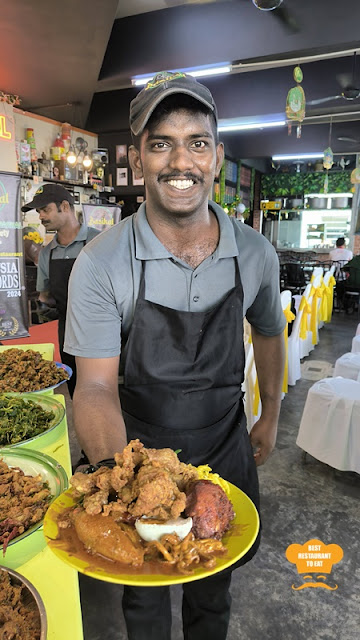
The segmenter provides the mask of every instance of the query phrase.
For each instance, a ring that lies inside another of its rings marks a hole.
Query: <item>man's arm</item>
[[[73,413],[75,429],[80,446],[85,452],[92,464],[113,457],[115,452],[121,452],[127,443],[125,426],[121,411],[118,388],[119,357],[95,359],[76,357],[77,379],[73,400]]]
[[[279,413],[281,405],[281,395],[285,358],[285,354],[283,333],[270,337],[261,334],[252,326],[252,338],[254,350],[254,355],[258,379],[262,408],[261,418],[255,423],[250,433],[251,444],[256,448],[254,456],[255,460],[257,466],[264,464],[266,460],[275,446]]]

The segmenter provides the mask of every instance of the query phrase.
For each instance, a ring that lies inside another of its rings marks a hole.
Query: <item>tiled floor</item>
[[[283,400],[276,449],[265,465],[259,469],[261,486],[263,535],[261,547],[254,560],[234,573],[232,586],[233,608],[228,640],[306,640],[318,638],[324,640],[358,640],[360,636],[360,553],[359,533],[360,511],[360,477],[354,474],[337,472],[310,457],[303,465],[300,450],[295,443],[307,391],[312,384],[320,362],[332,365],[339,356],[350,350],[358,319],[353,316],[334,314],[332,323],[320,330],[320,343],[305,361],[312,371],[309,379],[302,378]],[[127,640],[121,608],[122,587],[80,576],[80,580],[85,640]],[[303,543],[312,538],[318,538],[327,544],[334,543],[341,545],[344,551],[344,559],[332,570],[331,579],[338,584],[338,589],[333,591],[317,588],[295,591],[290,587],[300,583],[296,567],[288,562],[285,556],[286,547],[293,543]],[[181,587],[172,589],[173,603],[173,640],[182,640],[181,621]],[[72,433],[72,450],[74,461],[78,455],[78,448]],[[69,406],[68,417],[71,426],[71,412]]]

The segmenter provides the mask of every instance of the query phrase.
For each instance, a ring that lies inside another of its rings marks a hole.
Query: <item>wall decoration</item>
[[[116,145],[116,164],[122,164],[127,163],[127,147],[126,143],[121,145]]]
[[[136,178],[133,172],[132,175],[132,182],[133,186],[139,186],[144,185],[144,178]]]
[[[121,168],[117,168],[116,171],[116,186],[127,186],[128,184],[128,171],[127,167],[123,167]]]

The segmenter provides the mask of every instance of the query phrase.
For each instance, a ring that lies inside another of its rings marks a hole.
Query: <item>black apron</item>
[[[181,449],[179,460],[196,465],[209,464],[212,470],[244,491],[259,509],[259,494],[257,473],[252,448],[246,427],[241,387],[243,381],[245,360],[243,338],[243,292],[237,259],[234,259],[236,273],[235,286],[218,305],[208,312],[179,311],[145,300],[145,262],[143,262],[139,294],[128,339],[123,384],[119,388],[120,398],[128,439],[138,438],[147,447]],[[259,542],[259,535],[255,545],[237,565],[246,563],[256,552]]]
[[[63,348],[65,332],[65,327],[68,293],[68,284],[71,272],[76,259],[77,258],[53,259],[52,254],[54,250],[52,248],[49,258],[49,277],[50,293],[56,302],[56,307],[59,315],[58,326],[58,336],[61,359],[63,363],[71,367],[73,374],[68,383],[69,392],[72,398],[75,387],[76,381],[76,374],[75,357],[64,352]],[[85,239],[83,246],[87,243]]]

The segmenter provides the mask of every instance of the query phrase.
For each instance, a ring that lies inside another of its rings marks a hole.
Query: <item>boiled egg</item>
[[[192,528],[192,517],[185,518],[179,517],[175,519],[171,519],[162,523],[156,522],[158,523],[151,522],[150,518],[143,517],[136,520],[135,525],[137,531],[141,538],[146,541],[159,541],[164,534],[177,534],[180,540],[185,538]]]

